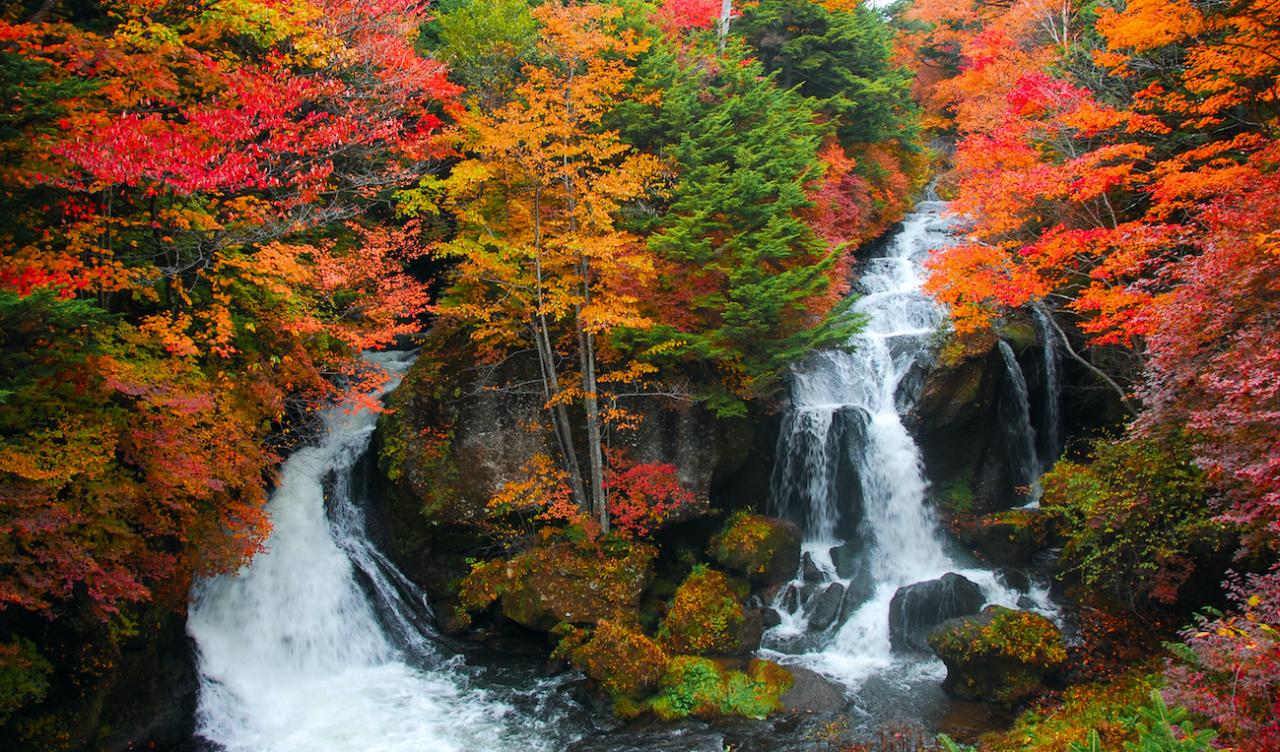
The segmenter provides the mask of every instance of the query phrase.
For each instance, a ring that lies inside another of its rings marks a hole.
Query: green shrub
[[[792,684],[792,677],[785,669],[769,661],[753,660],[746,674],[739,671],[724,671],[709,659],[691,656],[680,656],[671,660],[661,680],[661,690],[651,703],[651,709],[660,719],[669,720],[690,717],[712,718],[720,716],[733,715],[751,718],[762,718],[779,709],[781,696]]]
[[[53,667],[41,656],[32,641],[18,638],[6,643],[0,643],[0,724],[5,723],[11,715],[23,707],[43,699],[49,687],[48,677]]]
[[[1189,443],[1182,437],[1143,437],[1130,435],[1121,440],[1099,440],[1093,444],[1089,463],[1061,461],[1043,478],[1045,511],[1057,518],[1059,528],[1067,538],[1062,560],[1067,571],[1078,575],[1085,588],[1106,593],[1128,607],[1138,606],[1140,597],[1171,604],[1177,598],[1179,589],[1204,555],[1222,550],[1226,544],[1223,525],[1217,521],[1207,499],[1205,474],[1193,463]]]

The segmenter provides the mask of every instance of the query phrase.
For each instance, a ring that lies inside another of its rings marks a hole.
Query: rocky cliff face
[[[907,424],[920,446],[934,496],[947,512],[986,514],[1024,503],[1012,470],[1017,449],[1009,430],[1017,409],[1009,371],[998,350],[999,340],[991,332],[959,338],[951,337],[916,380],[917,396],[910,408]],[[1061,413],[1059,430],[1064,437],[1086,435],[1123,421],[1123,411],[1113,391],[1099,384],[1092,373],[1066,357],[1060,358]],[[1028,389],[1031,423],[1037,432],[1036,447],[1042,462],[1051,459],[1055,449],[1047,446],[1043,432],[1047,399],[1043,344],[1029,322],[1007,322],[1002,335],[1015,352]]]
[[[1000,397],[1007,389],[1004,365],[996,348],[998,339],[989,334],[950,341],[922,376],[919,396],[910,410],[908,424],[920,447],[935,496],[946,508],[962,511],[988,511],[1010,507],[1017,498],[1009,468],[1009,451],[1000,429]]]
[[[384,486],[370,498],[384,497],[382,542],[403,569],[433,592],[441,592],[449,581],[466,573],[456,563],[477,540],[469,528],[484,516],[486,504],[506,483],[522,478],[526,464],[538,454],[554,457],[558,450],[549,424],[534,354],[512,356],[497,366],[478,365],[466,355],[465,343],[444,341],[445,335],[431,335],[423,350],[432,354],[419,360],[390,399],[390,411],[381,419],[375,447],[378,459],[371,481]],[[708,514],[713,507],[738,508],[762,505],[766,497],[777,422],[772,416],[720,418],[697,402],[656,397],[637,397],[618,405],[637,417],[634,429],[612,431],[608,445],[638,463],[668,463],[675,466],[680,482],[696,496],[696,503],[668,522],[680,522]],[[460,354],[441,358],[441,352]]]

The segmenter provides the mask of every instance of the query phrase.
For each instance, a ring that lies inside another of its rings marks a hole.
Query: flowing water
[[[1005,429],[1010,447],[1010,461],[1016,485],[1027,490],[1025,494],[1026,506],[1033,507],[1038,506],[1042,492],[1039,478],[1043,469],[1036,447],[1036,433],[1032,424],[1028,386],[1013,349],[1005,340],[999,340],[998,347],[1005,365],[1009,383],[1012,388],[1009,393],[1013,400],[1014,419],[1006,422]]]
[[[940,661],[892,652],[889,639],[889,603],[898,587],[956,572],[979,584],[989,602],[1014,607],[1018,594],[1000,585],[992,572],[974,566],[949,548],[926,501],[927,487],[920,451],[902,421],[945,319],[945,311],[922,291],[922,264],[930,250],[954,243],[942,201],[924,201],[908,219],[882,256],[865,262],[855,308],[867,321],[848,351],[820,352],[792,371],[790,408],[784,419],[773,483],[777,511],[805,524],[805,555],[812,561],[807,581],[802,574],[774,600],[783,622],[766,635],[767,654],[784,662],[809,667],[840,681],[853,690],[894,685],[901,687],[935,685],[944,673]],[[834,585],[844,588],[840,617],[829,627],[814,629],[811,623],[824,590]],[[1030,594],[1034,601],[1046,603],[1043,590]],[[860,514],[861,519],[851,526],[848,519]]]
[[[1057,346],[1057,336],[1049,314],[1040,305],[1034,308],[1034,316],[1041,340],[1045,387],[1044,432],[1042,448],[1043,467],[1050,467],[1062,451],[1063,445],[1060,413],[1061,385],[1059,354]]]
[[[353,470],[368,447],[377,419],[371,411],[336,408],[324,414],[324,439],[288,458],[268,506],[274,527],[265,552],[237,574],[201,582],[194,590],[187,629],[197,645],[200,686],[196,734],[210,746],[232,752],[378,752],[670,750],[717,752],[725,748],[782,752],[809,747],[803,727],[765,722],[623,726],[581,698],[576,674],[546,678],[532,661],[504,656],[489,662],[435,634],[424,596],[370,543]],[[921,264],[930,249],[951,242],[943,204],[933,201],[921,203],[883,256],[866,263],[856,308],[868,321],[849,352],[819,352],[795,372],[774,480],[776,504],[806,525],[805,549],[819,582],[797,580],[795,608],[782,607],[783,623],[769,632],[763,654],[818,670],[853,689],[856,706],[870,717],[901,714],[904,688],[919,712],[922,691],[940,700],[941,662],[889,650],[887,605],[898,587],[955,571],[980,584],[989,601],[1010,606],[1019,595],[1001,586],[993,573],[967,563],[948,547],[926,502],[927,486],[918,448],[901,421],[945,317],[939,307],[921,292]],[[834,585],[845,588],[840,614],[828,628],[809,630],[815,593]],[[393,390],[412,359],[402,352],[369,356],[390,374],[378,394]],[[854,506],[862,518],[850,524]],[[1030,596],[1045,604],[1042,590]]]
[[[296,451],[286,462],[268,507],[274,526],[266,551],[236,575],[204,581],[195,591],[187,629],[197,644],[200,681],[198,735],[231,752],[449,752],[453,750],[560,750],[568,743],[560,720],[573,708],[554,704],[561,694],[531,677],[522,677],[513,689],[479,688],[476,671],[466,668],[431,630],[424,598],[366,539],[363,513],[352,493],[352,468],[368,446],[377,418],[371,411],[336,408],[324,415],[326,432],[322,443]],[[403,352],[370,356],[391,374],[381,391],[392,390],[411,361]]]

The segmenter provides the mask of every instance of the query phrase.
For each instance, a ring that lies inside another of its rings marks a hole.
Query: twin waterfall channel
[[[566,750],[586,736],[612,733],[564,687],[573,677],[541,678],[536,668],[510,660],[487,667],[435,632],[425,596],[378,551],[368,536],[357,467],[369,445],[377,418],[371,411],[334,408],[324,416],[325,434],[319,444],[298,450],[286,462],[268,507],[274,526],[266,551],[237,574],[200,582],[193,591],[187,630],[197,645],[200,686],[196,730],[203,748],[241,752],[417,752]],[[907,219],[884,256],[867,261],[856,308],[867,320],[851,351],[819,352],[794,370],[774,481],[775,512],[804,521],[808,567],[774,602],[783,620],[766,635],[764,655],[812,669],[844,684],[855,698],[874,680],[935,686],[943,674],[940,662],[891,653],[888,632],[889,601],[898,587],[956,571],[980,585],[989,602],[1013,606],[1020,595],[999,585],[996,576],[949,549],[929,508],[920,452],[900,418],[913,399],[913,377],[925,366],[945,314],[921,292],[921,264],[929,250],[950,242],[943,203],[927,200]],[[1022,417],[1010,430],[1021,432],[1026,464],[1013,472],[1031,484],[1042,470],[1036,447],[1058,442],[1055,406],[1051,435],[1037,440],[1030,423],[1025,383],[1008,350]],[[393,390],[413,358],[394,352],[368,356],[390,374],[380,393]],[[687,738],[669,749],[722,749]],[[1057,379],[1056,352],[1046,347],[1046,373]],[[1029,594],[1037,610],[1049,609],[1043,591]],[[810,623],[824,599],[828,613],[821,624]]]

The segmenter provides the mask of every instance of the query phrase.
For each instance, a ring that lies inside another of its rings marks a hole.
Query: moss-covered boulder
[[[678,588],[658,632],[659,641],[671,654],[726,655],[739,655],[752,652],[758,647],[763,628],[759,611],[745,609],[742,602],[743,593],[738,591],[724,574],[704,566],[697,566]]]
[[[532,549],[508,560],[496,560],[477,565],[462,582],[460,601],[462,609],[470,612],[482,610],[497,601],[502,615],[530,629],[549,631],[558,624],[593,625],[605,619],[625,623],[637,623],[641,597],[652,579],[656,549],[650,545],[637,543],[607,547],[581,546],[569,543],[556,543]]]
[[[781,708],[780,698],[792,685],[792,677],[786,669],[771,662],[758,659],[752,661],[746,671],[726,671],[710,659],[691,656],[678,656],[668,663],[660,682],[660,693],[648,704],[653,713],[666,721],[689,717],[712,718],[723,716],[738,716],[750,718],[763,718]]]
[[[1066,651],[1060,631],[1046,617],[1027,611],[1019,611],[997,606],[989,606],[978,615],[952,619],[936,627],[929,635],[928,644],[947,666],[947,676],[942,687],[949,693],[961,699],[997,702],[1006,705],[1012,705],[1040,693],[1045,677],[1066,660]]]
[[[600,621],[594,630],[574,630],[565,635],[555,652],[556,656],[567,660],[594,680],[617,702],[641,699],[656,693],[668,662],[668,656],[660,645],[635,627],[605,619]]]
[[[761,585],[774,585],[789,581],[796,574],[801,554],[801,533],[796,525],[788,521],[744,512],[733,514],[718,534],[713,537],[708,548],[708,553],[715,562],[732,572],[742,575]]]

